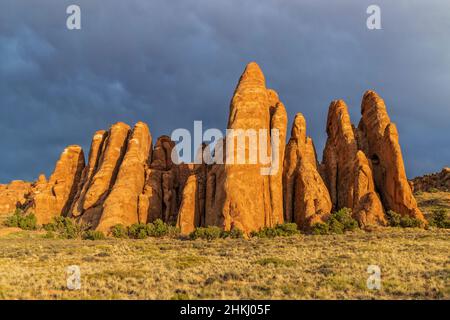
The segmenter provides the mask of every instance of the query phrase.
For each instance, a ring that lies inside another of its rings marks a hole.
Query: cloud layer
[[[449,125],[450,121],[450,42],[447,34],[450,29],[450,3],[441,1],[377,1],[382,13],[382,30],[371,31],[366,28],[366,9],[372,1],[341,1],[330,5],[330,1],[186,0],[134,0],[122,1],[78,0],[82,13],[82,31],[69,31],[66,27],[66,7],[75,2],[42,0],[32,4],[24,0],[3,0],[0,5],[0,146],[0,183],[15,179],[34,180],[41,171],[48,176],[64,147],[71,144],[81,144],[87,152],[92,134],[99,129],[107,129],[113,122],[124,121],[131,125],[140,120],[148,123],[154,137],[170,133],[176,128],[192,128],[194,120],[203,120],[203,128],[225,128],[230,99],[237,81],[246,63],[256,61],[263,69],[269,87],[277,90],[288,111],[290,124],[296,112],[302,112],[307,119],[308,134],[312,136],[320,156],[326,139],[325,128],[327,109],[331,100],[339,98],[346,100],[354,123],[359,121],[360,101],[365,90],[374,89],[385,99],[391,118],[398,126],[408,177],[439,170],[450,163]]]

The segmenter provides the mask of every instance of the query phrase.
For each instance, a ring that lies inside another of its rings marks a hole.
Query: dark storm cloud
[[[296,111],[304,113],[308,124],[308,132],[314,139],[320,155],[326,138],[325,127],[327,108],[332,99],[343,98],[348,103],[353,122],[358,123],[361,96],[366,89],[375,89],[386,101],[392,119],[398,127],[408,175],[412,176],[436,170],[450,163],[448,135],[450,89],[450,3],[442,1],[376,1],[382,11],[382,30],[370,31],[366,28],[366,7],[374,1],[287,1],[138,0],[120,1],[35,1],[3,0],[0,5],[0,120],[1,137],[0,181],[5,182],[12,179],[35,179],[39,172],[50,174],[61,150],[68,144],[81,144],[87,152],[92,134],[99,129],[106,129],[117,120],[133,124],[139,120],[149,123],[154,138],[180,127],[191,129],[194,120],[204,120],[204,127],[225,128],[229,102],[237,80],[246,63],[253,60],[258,62],[265,73],[268,86],[277,90],[288,110],[291,122]],[[82,31],[68,31],[65,26],[67,5],[79,4],[82,11]]]

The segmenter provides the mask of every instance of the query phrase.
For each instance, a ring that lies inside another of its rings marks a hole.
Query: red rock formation
[[[6,185],[0,185],[0,215],[9,215],[13,213],[16,209],[21,207],[25,204],[27,199],[27,195],[31,193],[32,189],[32,183],[19,180],[16,180]]]
[[[180,198],[179,167],[172,162],[172,151],[176,144],[167,136],[162,136],[158,138],[153,151],[152,160],[149,168],[146,173],[146,180],[144,189],[140,197],[142,205],[140,211],[140,215],[144,221],[151,222],[157,219],[161,219],[165,222],[174,224],[177,220],[177,214],[181,200]]]
[[[450,167],[444,167],[441,172],[437,173],[430,174],[415,178],[411,181],[415,192],[429,192],[430,190],[434,189],[446,192],[450,191]]]
[[[166,171],[170,171],[173,166],[172,155],[172,151],[175,147],[175,143],[167,136],[162,136],[158,138],[153,151],[153,156],[151,164],[151,168]]]
[[[143,192],[140,196],[140,203],[139,216],[140,222],[152,222],[157,219],[161,219],[165,222],[171,224],[175,223],[179,224],[184,220],[182,229],[187,232],[185,227],[186,217],[190,212],[195,212],[195,228],[204,223],[206,175],[206,166],[203,164],[174,164],[172,160],[172,154],[175,144],[168,136],[162,136],[157,141],[154,148],[152,161],[147,173],[147,177]],[[184,191],[189,181],[189,189]],[[192,184],[195,178],[195,186]],[[180,213],[184,216],[180,218]]]
[[[352,209],[353,215],[358,221],[363,228],[369,224],[379,224],[384,225],[386,222],[383,209],[373,183],[372,182],[373,178],[371,169],[367,160],[363,153],[358,152],[358,146],[345,102],[341,100],[332,101],[329,110],[327,124],[327,131],[328,137],[323,157],[323,169],[324,179],[330,192],[334,210],[338,210],[345,207]]]
[[[179,208],[177,222],[177,226],[180,228],[181,234],[187,235],[197,227],[204,226],[205,224],[206,181],[207,167],[203,162],[202,156],[207,146],[203,144],[198,151],[196,156],[198,161],[191,164],[185,164],[183,163],[178,165],[178,178],[179,186],[178,190],[179,200]]]
[[[118,224],[129,225],[139,222],[138,210],[139,206],[139,198],[143,190],[145,181],[145,172],[149,159],[151,148],[151,136],[147,125],[139,121],[135,126],[127,145],[127,150],[120,166],[116,180],[112,188],[103,205],[103,211],[96,229],[108,233],[111,227]]]
[[[37,192],[41,191],[46,188],[47,183],[48,183],[46,178],[44,174],[40,174],[42,175],[39,175],[38,180],[32,184],[32,190],[33,192]]]
[[[139,197],[139,219],[140,223],[149,223],[154,221],[157,219],[162,219],[163,205],[163,200],[162,177],[163,171],[149,168],[146,172],[146,181],[143,192]]]
[[[187,235],[194,231],[197,226],[198,228],[201,224],[201,216],[202,214],[200,205],[197,175],[194,174],[189,176],[183,189],[182,197],[182,201],[180,207],[178,215],[177,226],[179,228],[182,235]]]
[[[298,113],[294,120],[290,139],[286,148],[286,152],[284,161],[283,180],[285,212],[285,222],[296,222],[299,227],[303,229],[308,229],[314,223],[326,221],[331,211],[332,206],[329,193],[317,169],[317,163],[313,144],[311,139],[306,136],[306,122],[302,114]]]
[[[97,171],[99,166],[100,158],[102,154],[104,147],[104,143],[107,136],[107,131],[101,130],[95,133],[91,143],[88,162],[87,166],[84,168],[78,189],[78,191],[75,197],[70,213],[72,217],[78,217],[84,212],[83,207],[87,190],[91,186],[93,177]]]
[[[205,209],[204,226],[218,226],[222,227],[231,224],[228,220],[225,224],[225,217],[222,210],[226,195],[224,190],[225,174],[225,166],[222,164],[213,164],[207,166],[206,177],[206,186]],[[226,144],[223,139],[216,144],[214,153],[220,160],[219,154],[222,155],[222,162],[225,162],[225,154],[221,152],[226,149]]]
[[[126,151],[130,128],[127,124],[119,122],[113,125],[110,129],[105,139],[102,151],[100,157],[97,170],[90,181],[88,186],[84,187],[86,190],[84,198],[80,199],[81,202],[76,204],[81,212],[81,220],[94,226],[97,226],[103,210],[103,204],[110,192],[115,182],[122,161]]]
[[[42,175],[36,183],[14,182],[9,185],[0,185],[0,213],[11,213],[18,207],[37,214],[38,223],[48,223],[53,216],[68,215],[107,233],[114,224],[147,223],[159,219],[172,224],[177,223],[184,235],[199,226],[219,226],[227,231],[237,227],[246,233],[286,221],[295,222],[302,228],[308,229],[312,224],[327,220],[331,211],[346,207],[350,208],[361,226],[386,225],[384,210],[390,210],[424,220],[423,215],[418,208],[407,180],[395,125],[390,122],[383,100],[372,91],[366,92],[362,102],[362,118],[357,130],[352,126],[345,102],[341,100],[331,102],[327,122],[328,138],[320,167],[312,139],[306,136],[306,121],[300,113],[295,118],[289,142],[285,147],[287,113],[276,91],[266,88],[264,75],[256,63],[249,63],[242,74],[231,101],[227,128],[247,134],[244,146],[238,144],[238,139],[229,134],[216,144],[214,156],[234,163],[196,164],[174,163],[171,156],[176,144],[167,136],[159,137],[152,152],[151,135],[146,124],[138,122],[132,131],[126,123],[116,123],[107,132],[98,130],[93,137],[87,166],[84,166],[84,153],[78,145],[69,147],[63,152],[49,181]],[[438,184],[450,188],[449,168],[438,175],[415,181],[415,187],[419,190]],[[244,163],[237,163],[240,154]],[[204,144],[198,154],[204,154]],[[265,144],[267,153],[262,151]]]
[[[367,91],[363,97],[361,108],[362,118],[358,127],[359,144],[366,155],[371,161],[373,170],[376,188],[379,190],[383,204],[387,210],[392,210],[402,215],[406,215],[426,222],[422,213],[419,209],[406,176],[401,149],[399,144],[398,133],[395,124],[391,123],[383,100],[373,91]]]
[[[180,210],[178,214],[180,214],[182,205],[187,195],[193,195],[194,193],[185,192],[185,188],[188,186],[189,180],[193,180],[192,176],[195,176],[196,187],[195,188],[195,200],[187,200],[193,202],[195,201],[198,213],[198,219],[196,219],[196,227],[203,226],[205,223],[205,210],[206,188],[206,182],[207,166],[202,163],[193,163],[187,164],[181,163],[183,164],[178,165],[178,189],[177,193],[178,197],[178,201]],[[204,145],[201,150],[203,151]]]
[[[265,165],[264,156],[269,157],[269,163],[273,156],[270,143],[270,128],[279,129],[281,137],[285,137],[286,123],[284,107],[279,103],[275,92],[266,89],[264,76],[257,63],[249,63],[240,79],[231,102],[228,129],[239,130],[252,130],[256,137],[253,144],[248,137],[244,146],[238,146],[238,139],[231,135],[227,135],[227,157],[234,160],[232,165],[228,161],[222,170],[220,166],[214,166],[210,169],[215,173],[208,172],[207,186],[216,189],[207,191],[206,204],[207,211],[205,219],[208,222],[214,222],[226,230],[233,228],[238,228],[246,233],[282,222],[282,206],[280,202],[282,194],[281,172],[274,176],[261,174],[266,170],[269,174],[270,163]],[[267,155],[261,154],[260,150],[263,145],[267,146]],[[250,150],[255,147],[256,154],[258,158],[252,158]],[[265,137],[258,136],[259,130],[266,133]],[[283,159],[279,160],[278,167],[280,172]],[[239,162],[239,154],[243,155],[241,164]],[[284,141],[280,141],[280,145],[284,144]]]
[[[353,202],[354,206],[353,211],[353,215],[362,227],[380,225],[385,226],[387,222],[383,212],[383,207],[378,195],[375,191],[375,186],[371,168],[368,160],[362,151],[358,151],[354,163],[354,185],[355,187],[353,197]]]
[[[26,211],[29,213],[35,213],[38,224],[45,224],[50,222],[54,216],[67,215],[72,205],[72,203],[77,192],[77,187],[79,184],[85,163],[84,154],[82,148],[78,146],[70,146],[65,149],[57,163],[54,171],[47,184],[41,186],[35,190],[32,198],[27,205]]]
[[[277,139],[273,139],[273,142],[278,144],[277,148],[279,151],[277,156],[272,158],[274,163],[272,172],[269,177],[270,189],[270,195],[272,211],[272,215],[274,219],[273,223],[278,224],[283,223],[284,219],[283,192],[282,186],[283,182],[283,164],[285,152],[285,147],[287,123],[287,113],[283,104],[279,101],[274,101],[274,103],[270,103],[271,121],[271,129],[277,129],[279,135]]]

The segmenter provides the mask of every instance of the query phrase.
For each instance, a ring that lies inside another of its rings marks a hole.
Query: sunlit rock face
[[[285,222],[295,222],[302,229],[309,229],[313,224],[326,221],[331,213],[332,207],[331,199],[327,188],[318,171],[315,149],[311,138],[306,136],[306,121],[302,114],[298,113],[295,117],[291,132],[291,136],[287,145],[284,161],[283,179],[285,217]]]
[[[358,127],[359,144],[366,157],[371,160],[375,185],[380,194],[383,204],[387,210],[392,210],[402,215],[416,218],[426,223],[423,215],[418,207],[407,179],[401,149],[399,143],[399,138],[396,126],[391,122],[387,112],[384,100],[373,91],[367,91],[362,98],[361,111],[362,117]]]
[[[293,121],[289,142],[285,142],[288,120],[286,109],[275,89],[267,89],[264,74],[256,63],[251,62],[246,67],[239,80],[231,100],[227,127],[244,140],[228,133],[213,146],[202,145],[195,156],[201,160],[205,153],[222,160],[218,163],[199,161],[192,163],[181,163],[174,157],[175,143],[169,136],[160,136],[154,144],[148,125],[139,121],[133,128],[121,122],[112,125],[107,131],[101,130],[94,133],[86,165],[83,150],[78,146],[69,146],[62,153],[49,180],[42,175],[34,182],[14,181],[7,185],[0,185],[0,215],[11,215],[17,208],[36,215],[39,224],[49,223],[56,216],[67,216],[108,234],[115,224],[151,223],[158,219],[179,227],[184,236],[201,226],[217,226],[228,231],[236,228],[242,230],[245,234],[285,222],[295,222],[300,229],[308,230],[316,223],[326,222],[334,211],[348,207],[361,227],[386,225],[385,211],[389,210],[425,221],[413,196],[411,185],[421,190],[437,184],[449,188],[449,168],[438,174],[416,180],[410,184],[407,180],[396,127],[390,120],[383,100],[374,91],[366,91],[361,106],[362,117],[357,129],[352,125],[346,104],[343,100],[332,101],[329,107],[326,128],[327,140],[320,165],[313,142],[306,132],[306,119],[298,112]]]
[[[334,210],[338,210],[342,208],[347,208],[352,209],[353,217],[358,220],[359,224],[363,227],[370,225],[385,225],[386,221],[383,208],[375,188],[371,166],[364,153],[358,150],[358,144],[355,135],[355,129],[351,123],[347,107],[343,100],[336,100],[331,103],[329,109],[327,123],[327,131],[328,137],[323,155],[323,164],[322,168],[325,181],[329,189]]]

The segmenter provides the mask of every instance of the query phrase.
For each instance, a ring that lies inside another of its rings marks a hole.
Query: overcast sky
[[[48,176],[65,145],[81,144],[87,154],[93,133],[118,121],[124,121],[131,125],[140,120],[149,124],[154,139],[163,134],[170,134],[176,128],[192,129],[194,120],[203,120],[203,128],[225,128],[231,95],[247,62],[256,61],[265,73],[268,87],[275,89],[288,110],[290,127],[295,113],[302,112],[306,117],[309,135],[313,137],[320,157],[326,138],[325,129],[327,110],[331,100],[342,98],[348,103],[353,124],[359,123],[361,98],[365,90],[374,89],[385,99],[391,119],[397,124],[408,177],[439,170],[450,163],[449,125],[450,121],[450,1],[400,1],[368,1],[232,0],[134,0],[121,1],[1,0],[0,8],[0,183],[15,179],[35,180],[41,171]],[[81,8],[81,30],[69,31],[66,27],[66,7],[77,3]],[[367,7],[374,3],[380,5],[382,30],[367,30]]]

